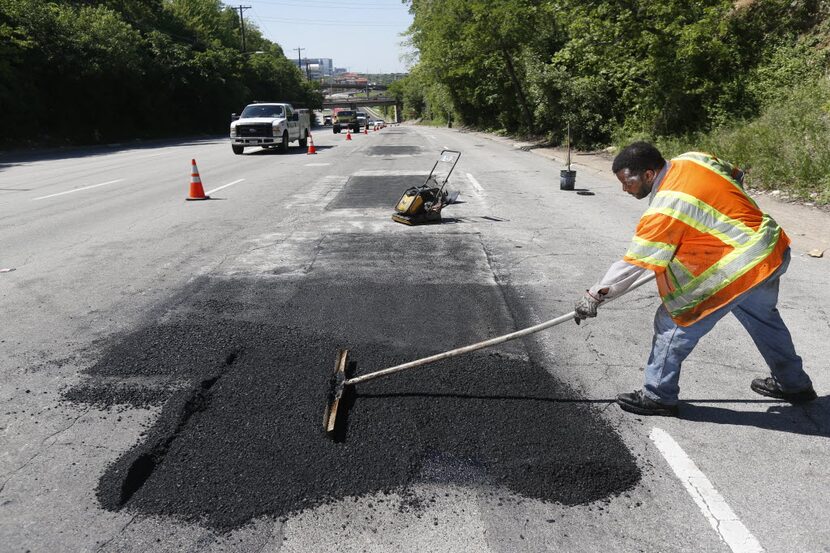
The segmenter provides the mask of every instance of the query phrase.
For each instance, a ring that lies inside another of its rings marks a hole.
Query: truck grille
[[[242,138],[251,137],[272,137],[272,125],[265,123],[263,124],[241,124],[236,127],[238,137]]]

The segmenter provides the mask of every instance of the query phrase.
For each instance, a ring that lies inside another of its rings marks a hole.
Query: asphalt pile
[[[111,385],[94,389],[94,376],[164,376],[191,384],[171,392],[155,425],[147,431],[142,441],[112,464],[101,477],[96,494],[104,508],[197,521],[220,530],[233,529],[263,515],[279,518],[328,502],[380,492],[407,495],[415,483],[434,482],[511,493],[538,500],[577,504],[606,498],[632,488],[640,478],[639,468],[619,437],[594,410],[541,367],[514,355],[478,353],[449,360],[357,386],[343,442],[331,441],[322,430],[326,394],[338,344],[348,343],[359,374],[428,355],[468,341],[462,332],[430,343],[370,339],[379,329],[352,334],[335,318],[334,329],[318,322],[331,319],[306,303],[350,296],[334,284],[308,282],[291,303],[280,299],[261,281],[223,281],[207,285],[202,282],[192,295],[194,303],[208,296],[212,301],[180,318],[149,325],[116,340],[90,369],[84,397],[112,403]],[[242,316],[236,306],[242,292],[263,317]],[[402,291],[388,286],[377,301],[388,303]],[[463,286],[451,291],[457,301],[470,305]]]

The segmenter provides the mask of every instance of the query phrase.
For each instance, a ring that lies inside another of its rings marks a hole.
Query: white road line
[[[125,179],[118,179],[94,185],[92,185],[71,190],[53,194],[39,197],[32,199],[35,200],[40,200],[54,197],[81,191],[99,187],[123,181]]]
[[[205,194],[208,195],[215,192],[243,181],[246,179],[242,178],[214,189],[206,192]]]
[[[319,167],[326,166],[330,165],[330,163],[309,163],[304,165],[307,167]]]
[[[756,539],[742,523],[707,478],[668,433],[661,429],[654,427],[650,433],[650,437],[710,524],[734,553],[760,553],[764,550]]]
[[[485,194],[485,192],[483,188],[480,184],[475,178],[474,176],[467,172],[466,176],[469,181],[479,194]]]

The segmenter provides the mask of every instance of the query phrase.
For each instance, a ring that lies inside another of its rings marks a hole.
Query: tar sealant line
[[[694,462],[668,433],[661,429],[654,427],[650,433],[650,437],[710,524],[734,553],[759,553],[765,550],[738,518],[708,479],[698,468]]]
[[[219,187],[206,192],[205,194],[209,196],[211,194],[220,190],[228,187],[243,181],[246,179],[242,178]]]
[[[480,195],[485,195],[485,191],[481,185],[475,178],[472,174],[468,173],[466,175],[468,180]]]
[[[32,200],[40,200],[54,197],[81,191],[99,187],[120,182],[125,179],[117,179],[115,180],[109,181],[102,183],[79,188],[74,189],[62,192],[35,198]]]

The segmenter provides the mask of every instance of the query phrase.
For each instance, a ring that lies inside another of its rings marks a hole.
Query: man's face
[[[627,168],[614,173],[622,185],[623,191],[628,193],[638,199],[642,199],[646,197],[650,194],[656,175],[654,170],[648,169],[641,174],[633,173]]]

